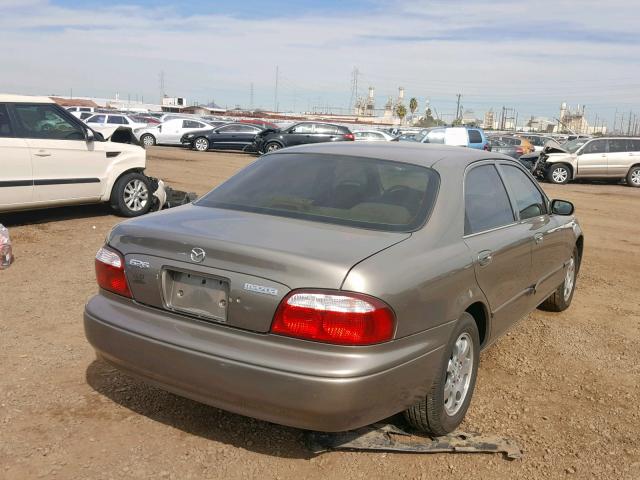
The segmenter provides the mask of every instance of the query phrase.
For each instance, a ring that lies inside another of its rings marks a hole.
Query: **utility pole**
[[[350,98],[349,107],[350,112],[348,113],[353,113],[356,104],[358,100],[358,78],[360,74],[359,68],[354,66],[351,76],[351,94]]]
[[[630,135],[631,126],[632,118],[631,120],[632,115],[632,111],[630,109],[629,115],[627,131],[627,135]]]
[[[456,112],[456,116],[455,120],[458,121],[460,117],[460,103],[462,95],[459,93],[455,96],[457,96],[457,103]]]
[[[277,114],[278,111],[278,92],[279,72],[279,67],[280,66],[276,65],[275,76],[275,83],[274,104],[274,109]]]
[[[165,75],[164,71],[161,71],[159,75],[160,83],[160,104],[162,104],[162,99],[164,98],[165,94]]]
[[[250,90],[249,109],[252,110],[253,110],[254,102],[254,85],[252,81],[250,84]]]

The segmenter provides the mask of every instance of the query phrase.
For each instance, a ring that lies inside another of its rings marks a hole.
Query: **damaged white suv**
[[[108,141],[49,98],[0,94],[0,212],[36,209],[64,205],[108,202],[120,215],[132,217],[146,213],[152,208],[160,208],[164,202],[164,190],[161,182],[144,175],[146,160],[145,150],[138,145]]]

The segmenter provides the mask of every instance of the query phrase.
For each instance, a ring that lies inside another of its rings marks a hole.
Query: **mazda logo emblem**
[[[193,248],[191,251],[190,257],[192,261],[196,263],[200,263],[204,260],[206,256],[206,252],[201,248]]]

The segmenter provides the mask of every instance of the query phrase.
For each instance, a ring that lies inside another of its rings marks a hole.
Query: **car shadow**
[[[0,215],[0,222],[7,227],[11,227],[52,222],[67,220],[114,215],[114,211],[106,204],[94,204],[90,205],[82,205],[52,208],[19,212],[4,213]]]
[[[94,360],[86,369],[86,380],[89,386],[97,392],[131,411],[189,434],[263,454],[284,458],[309,459],[315,456],[305,447],[303,430],[274,424],[231,413],[178,396],[150,385],[136,378],[123,373],[100,360]]]

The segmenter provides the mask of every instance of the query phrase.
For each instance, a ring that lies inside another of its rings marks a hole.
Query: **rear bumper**
[[[337,347],[317,344],[265,334],[257,334],[190,320],[159,310],[141,306],[126,300],[100,294],[91,299],[85,308],[84,323],[86,336],[99,356],[117,368],[141,378],[171,392],[232,412],[298,428],[326,431],[343,431],[369,424],[401,411],[416,402],[428,389],[442,359],[442,347],[424,349],[435,344],[431,341],[425,341],[422,334],[371,347]],[[447,335],[450,327],[444,326],[429,331],[438,339]],[[323,374],[310,374],[311,369]]]

